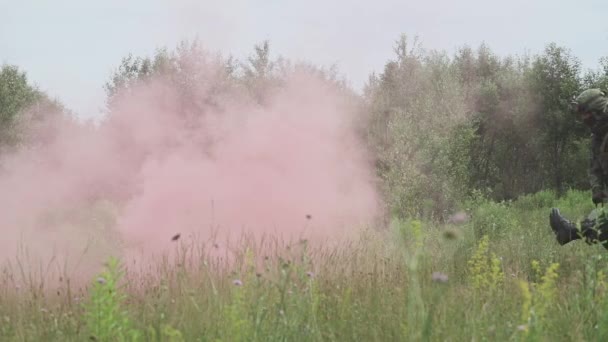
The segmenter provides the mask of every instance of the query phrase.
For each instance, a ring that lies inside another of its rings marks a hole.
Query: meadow
[[[559,247],[549,226],[550,209],[557,206],[568,219],[581,220],[593,210],[587,175],[589,132],[573,115],[569,100],[585,88],[608,86],[608,59],[601,59],[597,70],[584,71],[569,50],[552,43],[539,55],[500,57],[483,44],[476,49],[464,46],[454,54],[424,49],[418,40],[401,36],[394,44],[395,55],[379,74],[372,74],[360,94],[335,70],[271,57],[268,41],[254,47],[253,55],[242,61],[209,53],[195,41],[145,57],[125,56],[106,84],[106,108],[97,125],[75,120],[69,109],[28,83],[26,74],[14,65],[0,68],[0,225],[5,230],[0,245],[0,341],[603,341],[608,339],[607,252],[602,246],[578,241]],[[127,257],[138,243],[162,254],[135,262]],[[315,238],[292,238],[310,221],[323,223],[309,231]],[[238,226],[255,223],[263,229],[237,232]],[[209,222],[219,225],[218,236],[206,228]],[[274,224],[283,237],[264,230]],[[43,254],[43,259],[30,258],[30,252]],[[224,233],[236,238],[223,240]]]
[[[465,208],[467,215],[453,222],[439,223],[431,218],[405,221],[393,220],[387,228],[372,227],[361,231],[353,241],[341,243],[312,244],[307,241],[283,241],[271,235],[258,240],[245,234],[222,257],[212,253],[215,243],[195,243],[184,238],[174,240],[176,251],[172,256],[159,259],[146,269],[133,269],[114,256],[108,260],[103,271],[88,282],[88,286],[77,288],[67,278],[49,279],[25,274],[18,260],[3,268],[1,275],[0,310],[0,340],[5,341],[385,341],[579,341],[604,340],[608,337],[607,252],[599,245],[588,246],[580,240],[561,247],[555,241],[548,224],[549,207],[555,206],[572,219],[583,217],[593,208],[587,192],[571,191],[559,199],[550,191],[544,191],[509,202],[498,203],[481,198],[470,200]]]

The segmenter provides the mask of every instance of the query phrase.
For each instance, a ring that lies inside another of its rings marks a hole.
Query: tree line
[[[444,52],[425,51],[418,42],[403,36],[395,44],[395,57],[386,63],[383,73],[371,76],[364,94],[371,117],[369,140],[376,152],[378,173],[384,181],[385,191],[395,214],[408,216],[430,213],[440,218],[470,196],[484,196],[498,201],[514,199],[522,195],[550,188],[561,195],[568,189],[588,189],[587,179],[589,132],[575,119],[569,102],[587,87],[607,87],[608,59],[601,59],[597,70],[583,71],[579,60],[567,49],[552,43],[547,45],[541,54],[499,57],[484,43],[475,49],[465,46],[451,56]]]
[[[452,54],[442,51],[424,49],[420,41],[403,35],[395,43],[393,56],[379,73],[370,75],[361,94],[356,93],[334,68],[325,69],[312,65],[296,64],[342,87],[363,109],[366,120],[359,133],[373,153],[376,170],[385,199],[392,214],[403,217],[431,216],[441,220],[471,197],[482,196],[498,201],[514,199],[525,194],[551,188],[560,195],[568,189],[588,189],[587,177],[589,133],[576,119],[570,108],[571,99],[588,86],[608,89],[608,58],[601,58],[597,70],[582,70],[581,63],[567,48],[551,43],[538,55],[497,56],[486,43],[474,48],[465,45]],[[128,92],[129,88],[156,75],[165,74],[181,92],[182,100],[194,104],[213,99],[203,98],[197,90],[197,75],[203,68],[193,70],[186,60],[204,64],[210,59],[219,58],[223,69],[207,86],[218,91],[226,87],[243,87],[263,106],[265,89],[281,86],[282,81],[295,64],[283,58],[272,58],[268,41],[256,46],[246,61],[213,56],[203,51],[198,42],[184,42],[172,51],[160,49],[151,57],[125,57],[105,85],[107,113],[111,113],[118,94]],[[27,143],[28,128],[50,115],[74,116],[69,110],[30,84],[25,73],[15,66],[3,65],[0,70],[0,154]],[[197,113],[183,112],[184,119]]]

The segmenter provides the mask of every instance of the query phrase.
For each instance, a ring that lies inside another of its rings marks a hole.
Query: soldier
[[[588,172],[589,179],[592,190],[592,201],[596,206],[608,199],[606,188],[608,184],[608,98],[605,93],[599,89],[588,89],[583,92],[572,102],[573,108],[579,118],[592,132],[590,166]],[[581,222],[580,229],[573,223],[561,216],[558,208],[552,208],[550,215],[550,224],[559,244],[563,245],[571,241],[584,238],[589,245],[600,241],[604,247],[608,249],[608,228],[600,229],[595,225],[599,218],[595,209],[587,218]]]

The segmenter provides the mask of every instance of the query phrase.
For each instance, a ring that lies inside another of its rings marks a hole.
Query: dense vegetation
[[[288,245],[269,240],[262,246],[245,237],[233,249],[238,252],[232,265],[209,256],[214,245],[180,244],[180,253],[176,260],[161,262],[154,268],[141,273],[126,269],[115,260],[110,261],[105,272],[94,279],[89,289],[75,288],[64,280],[51,286],[33,278],[27,287],[20,287],[15,279],[20,267],[8,268],[1,276],[0,337],[4,340],[82,341],[87,339],[105,341],[319,341],[370,340],[374,341],[413,340],[461,341],[466,340],[505,340],[558,341],[605,340],[608,336],[606,251],[600,246],[587,247],[580,241],[561,248],[554,240],[546,223],[548,207],[556,205],[573,217],[580,217],[590,209],[587,192],[570,191],[558,200],[553,191],[543,191],[509,203],[498,203],[479,198],[470,202],[472,220],[463,224],[433,224],[414,220],[404,221],[395,219],[387,232],[365,231],[353,244],[331,247],[309,248],[304,241]]]
[[[42,122],[49,116],[57,116],[63,113],[67,118],[70,113],[56,100],[52,100],[44,93],[28,82],[26,74],[13,65],[4,65],[0,67],[0,151],[4,151],[14,149],[25,142],[25,134],[30,133]]]
[[[540,56],[498,57],[484,44],[476,50],[466,47],[461,49],[451,58],[444,53],[423,51],[415,42],[411,47],[405,37],[397,43],[395,60],[387,63],[383,74],[372,77],[366,93],[373,120],[371,135],[378,157],[378,169],[385,182],[394,214],[410,216],[423,213],[426,205],[438,216],[478,190],[494,200],[507,200],[545,189],[554,189],[559,195],[572,188],[587,189],[588,133],[571,113],[569,103],[583,88],[605,84],[608,64],[602,62],[603,71],[582,74],[579,61],[566,49],[550,43]]]
[[[368,122],[362,133],[375,153],[377,172],[384,184],[386,197],[394,214],[403,217],[433,217],[441,219],[474,193],[479,192],[497,201],[508,200],[545,189],[551,189],[560,195],[569,189],[587,190],[588,132],[574,117],[569,104],[571,99],[587,87],[603,87],[608,85],[608,58],[600,59],[598,70],[581,70],[580,61],[566,48],[551,44],[538,56],[498,56],[485,44],[477,48],[463,47],[452,56],[443,51],[426,51],[419,42],[403,36],[394,44],[395,58],[386,63],[383,73],[371,75],[361,96],[353,93],[353,101],[363,101]],[[185,42],[172,51],[161,49],[152,57],[125,57],[106,85],[108,113],[111,113],[116,94],[156,75],[167,75],[182,92],[182,101],[198,102],[196,83],[198,76],[189,61],[203,64],[214,58],[220,58],[225,67],[224,73],[210,86],[219,89],[236,85],[246,87],[263,104],[263,89],[278,87],[289,70],[302,66],[281,58],[273,61],[268,41],[255,47],[253,55],[246,61],[212,56],[203,50],[198,42],[190,43]],[[13,127],[22,108],[36,108],[33,103],[50,103],[45,95],[28,85],[25,75],[13,66],[3,66],[0,78],[1,138],[7,142],[15,142]],[[350,90],[347,84],[333,68],[326,70],[310,65],[303,66]],[[38,113],[49,112],[38,108]]]
[[[159,262],[157,268],[141,273],[126,269],[118,260],[110,260],[106,270],[86,288],[73,288],[65,278],[53,285],[29,277],[26,288],[16,282],[19,265],[8,264],[0,276],[0,334],[2,340],[155,340],[162,341],[323,340],[604,340],[608,335],[608,307],[605,251],[599,246],[585,247],[580,241],[561,248],[554,240],[547,223],[549,208],[556,206],[571,218],[583,218],[592,208],[587,182],[588,132],[573,116],[569,103],[584,87],[608,85],[608,59],[602,59],[597,70],[585,71],[568,49],[550,43],[539,56],[496,56],[487,45],[460,48],[453,56],[441,51],[426,51],[419,42],[403,36],[395,43],[395,55],[380,74],[372,74],[361,95],[354,93],[335,71],[304,65],[350,93],[366,115],[359,133],[373,153],[387,209],[387,226],[363,231],[353,244],[310,248],[304,240],[290,245],[269,241],[266,247],[245,236],[235,249],[235,263],[228,264],[207,255],[213,245],[194,246],[180,240],[178,259]],[[157,74],[167,75],[181,90],[182,101],[200,102],[195,86],[197,75],[180,61],[204,58],[198,45],[185,43],[174,51],[160,50],[154,57],[126,57],[106,85],[108,114],[112,112],[117,95]],[[71,115],[61,106],[27,83],[26,75],[13,66],[3,66],[0,72],[0,142],[5,150],[18,148],[34,119],[47,113]],[[245,63],[231,58],[223,59],[225,71],[210,87],[236,86],[246,88],[262,106],[267,87],[280,87],[285,72],[295,66],[287,60],[272,60],[268,42],[255,47],[254,53]],[[464,211],[469,220],[453,220],[456,211]],[[175,113],[187,121],[192,112]]]

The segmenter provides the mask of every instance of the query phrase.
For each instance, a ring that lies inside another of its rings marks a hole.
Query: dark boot
[[[562,217],[558,209],[553,207],[550,214],[550,225],[552,229],[556,236],[557,241],[560,245],[564,245],[572,241],[576,240],[581,239],[581,235],[575,224]]]
[[[579,232],[575,224],[562,217],[558,209],[553,208],[550,215],[550,224],[553,231],[559,244],[564,245],[572,241],[580,239],[584,237],[586,243],[590,245],[600,242],[604,248],[608,249],[608,227],[596,227],[596,221],[591,219],[586,219],[581,222],[581,228]]]

